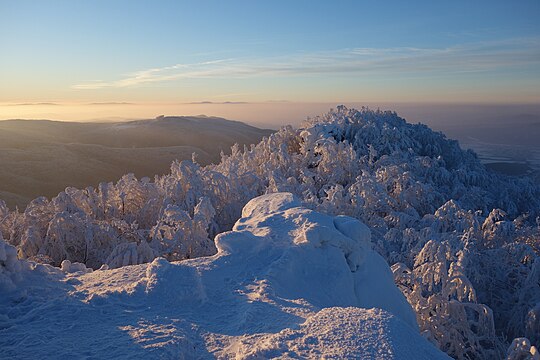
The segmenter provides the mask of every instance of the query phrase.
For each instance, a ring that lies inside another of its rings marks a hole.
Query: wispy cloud
[[[303,53],[267,58],[250,58],[222,59],[189,64],[180,64],[159,68],[148,69],[129,74],[117,80],[85,82],[72,86],[77,89],[126,88],[151,83],[185,79],[208,78],[240,78],[270,76],[286,76],[340,74],[418,74],[480,72],[490,71],[505,68],[518,68],[531,65],[540,66],[540,39],[528,38],[466,44],[442,48],[419,48],[409,47],[387,48],[357,48],[323,52]]]
[[[236,105],[249,104],[248,102],[242,101],[227,101],[223,102],[205,101],[200,101],[196,102],[191,102],[186,104],[193,105]]]
[[[5,106],[56,106],[60,105],[60,104],[52,102],[39,102],[35,103],[13,103],[2,105]]]
[[[97,106],[102,106],[117,105],[121,106],[126,105],[135,105],[135,103],[131,102],[91,102],[93,103],[88,103],[88,105]]]
[[[212,96],[212,98],[228,98],[242,96],[248,95],[252,95],[255,93],[250,93],[244,92],[240,93],[236,92],[237,93],[230,93],[215,95]]]

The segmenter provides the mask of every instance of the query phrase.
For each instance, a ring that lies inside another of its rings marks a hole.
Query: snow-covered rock
[[[90,272],[92,271],[91,267],[90,269],[85,266],[85,264],[76,262],[74,263],[70,263],[72,262],[68,260],[64,260],[61,264],[61,270],[66,273],[73,273],[80,272],[85,273]]]
[[[441,359],[447,357],[419,334],[413,311],[394,284],[390,268],[370,246],[370,231],[362,224],[353,218],[328,216],[305,208],[290,194],[278,193],[260,197],[248,202],[232,231],[217,235],[216,242],[218,252],[215,256],[170,263],[165,258],[157,258],[152,263],[84,273],[41,272],[22,285],[28,288],[23,298],[2,294],[0,309],[9,309],[6,316],[0,316],[0,347],[5,357],[36,358],[54,357],[163,358],[330,358]]]
[[[248,258],[257,258],[257,266],[260,272],[257,277],[265,279],[268,287],[272,289],[275,296],[292,299],[303,299],[318,307],[351,306],[366,308],[376,307],[384,309],[399,317],[413,328],[417,327],[415,315],[404,297],[394,284],[393,276],[389,267],[383,259],[371,249],[370,232],[366,226],[355,219],[343,216],[331,217],[299,206],[299,202],[289,193],[278,193],[258,197],[250,201],[245,207],[242,213],[244,217],[237,221],[232,231],[218,235],[215,240],[219,256],[229,258],[231,263],[241,262]]]

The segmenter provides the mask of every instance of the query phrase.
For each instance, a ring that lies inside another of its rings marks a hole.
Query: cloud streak
[[[80,90],[112,88],[126,88],[161,82],[188,79],[229,78],[241,78],[279,76],[304,76],[342,74],[360,75],[395,74],[408,74],[425,75],[492,71],[500,69],[517,69],[527,66],[540,66],[540,39],[530,38],[492,42],[472,43],[443,48],[419,48],[409,47],[387,48],[357,48],[323,52],[301,53],[269,58],[251,58],[223,59],[187,64],[181,64],[144,70],[133,73],[116,80],[82,82],[71,87]]]
[[[120,106],[129,105],[135,105],[135,103],[131,102],[91,102],[93,103],[88,103],[88,105],[97,106],[103,106],[116,105]]]
[[[3,105],[4,106],[56,106],[60,105],[60,104],[52,102],[39,102],[35,103],[15,103]]]
[[[227,101],[223,102],[203,101],[199,101],[197,102],[191,102],[186,104],[191,105],[238,105],[249,104],[248,102],[242,101]]]

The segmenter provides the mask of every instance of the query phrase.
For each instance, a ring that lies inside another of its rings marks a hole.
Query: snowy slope
[[[127,266],[113,270],[81,271],[65,262],[62,270],[45,265],[38,265],[15,259],[13,250],[0,239],[0,348],[4,357],[11,358],[256,358],[336,358],[435,359],[448,357],[420,336],[413,311],[395,285],[388,265],[371,247],[370,230],[358,220],[343,216],[331,217],[299,206],[299,202],[290,193],[277,193],[256,198],[247,204],[232,231],[218,235],[215,242],[219,252],[214,256],[171,263],[160,257],[149,264]]]

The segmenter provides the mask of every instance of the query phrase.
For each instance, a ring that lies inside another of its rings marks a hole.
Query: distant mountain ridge
[[[269,135],[274,131],[261,129],[239,122],[216,117],[198,116],[160,116],[154,119],[117,122],[64,122],[49,120],[8,120],[0,121],[0,198],[6,201],[10,207],[18,206],[22,208],[33,198],[44,195],[51,198],[68,186],[80,187],[95,186],[100,182],[116,180],[124,174],[130,172],[139,177],[150,176],[167,173],[173,160],[191,159],[194,152],[198,162],[204,165],[219,161],[221,151],[227,153],[234,144],[247,145],[258,142],[265,136]]]
[[[12,138],[15,135],[25,141],[36,143],[48,142],[92,144],[119,148],[132,147],[194,146],[212,149],[216,144],[211,142],[200,144],[199,140],[201,136],[224,143],[234,142],[247,143],[260,136],[270,135],[273,131],[260,129],[238,121],[234,121],[216,117],[196,116],[160,116],[154,119],[113,122],[66,122],[47,120],[8,120],[0,121],[0,148],[21,140]],[[139,132],[144,129],[144,133]]]

